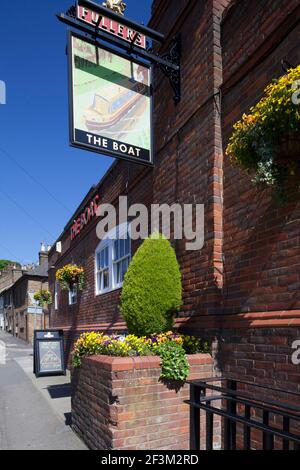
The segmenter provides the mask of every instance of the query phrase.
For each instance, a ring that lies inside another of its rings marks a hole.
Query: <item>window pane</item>
[[[120,284],[122,282],[121,279],[121,263],[118,263],[117,266],[117,284]]]
[[[123,282],[124,278],[127,268],[126,263],[127,265],[127,260],[125,260],[127,259],[123,260],[122,265],[122,277],[121,282]]]
[[[77,286],[73,286],[73,287],[69,292],[69,304],[72,305],[76,304],[77,302]]]
[[[127,258],[125,259],[117,263],[116,263],[115,267],[116,271],[116,284],[120,284],[123,282],[124,278],[125,275],[128,269],[129,263],[129,258]]]
[[[123,261],[122,266],[122,282],[124,279],[124,277],[127,271],[128,267],[128,260],[127,258]]]
[[[108,267],[109,263],[109,249],[110,248],[106,247],[97,255],[97,269],[100,270],[105,268]]]
[[[127,234],[127,238],[125,240],[125,253],[126,255],[130,254],[130,245],[129,234]]]
[[[120,258],[124,257],[125,251],[125,243],[124,239],[121,239],[120,242]]]
[[[120,241],[116,240],[114,242],[114,260],[118,260],[119,258],[119,242]]]
[[[107,289],[109,286],[109,270],[105,270],[104,272],[103,270],[103,289]]]

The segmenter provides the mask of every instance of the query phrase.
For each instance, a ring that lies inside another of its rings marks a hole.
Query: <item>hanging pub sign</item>
[[[64,352],[63,331],[59,330],[35,330],[34,335],[34,372],[37,377],[61,375],[65,375]]]
[[[136,60],[124,58],[121,54],[112,51],[87,40],[76,34],[70,33],[69,37],[71,93],[71,108],[70,112],[71,122],[71,145],[77,147],[149,165],[153,164],[151,119],[152,109],[151,86],[151,68]]]
[[[161,33],[125,17],[126,3],[122,0],[107,0],[101,5],[91,0],[78,0],[64,13],[60,13],[56,16],[61,22],[83,33],[84,37],[69,31],[68,53],[69,57],[70,139],[71,146],[153,167],[154,161],[152,117],[153,113],[152,98],[152,71],[154,66],[158,67],[169,81],[174,93],[174,103],[178,104],[181,98],[181,40],[179,35],[174,38],[162,56],[155,52],[154,43],[164,44],[165,36]],[[76,226],[85,222],[81,220],[76,222]]]

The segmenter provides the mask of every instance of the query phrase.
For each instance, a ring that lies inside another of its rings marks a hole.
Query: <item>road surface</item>
[[[70,385],[68,377],[56,377],[36,379],[32,372],[32,365],[33,359],[31,347],[7,333],[0,331],[0,450],[82,450],[87,448],[73,432],[68,424],[70,420]]]

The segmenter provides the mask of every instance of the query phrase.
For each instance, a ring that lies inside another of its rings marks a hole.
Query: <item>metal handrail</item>
[[[196,384],[200,382],[202,383],[215,382],[220,381],[218,382],[227,381],[235,381],[241,384],[243,384],[255,387],[272,391],[296,396],[300,398],[300,393],[298,392],[293,391],[265,385],[255,383],[238,379],[237,378],[232,376],[224,377],[219,377],[215,376],[207,379],[203,379],[187,381],[187,383],[191,383]]]
[[[188,383],[207,389],[221,392],[222,393],[226,393],[232,395],[237,395],[242,398],[249,398],[255,401],[260,401],[268,405],[272,405],[278,408],[283,408],[300,413],[300,406],[293,405],[289,405],[281,402],[277,402],[273,400],[267,399],[262,400],[260,396],[257,400],[247,394],[242,392],[235,391],[234,389],[226,388],[221,387],[212,385],[207,385],[207,382],[203,381],[189,381]],[[227,379],[232,382],[246,384],[248,383],[239,380]],[[250,382],[247,384],[256,388],[256,384]],[[276,392],[280,389],[272,389],[268,387],[267,389]],[[284,394],[289,394],[291,393],[285,390]],[[215,379],[216,382],[220,379]],[[257,387],[264,388],[258,385]]]
[[[213,378],[190,381],[190,399],[184,402],[190,405],[190,444],[191,450],[200,450],[201,431],[200,420],[200,410],[206,411],[206,450],[213,449],[214,423],[214,415],[222,417],[224,424],[224,450],[235,450],[237,445],[237,433],[242,431],[235,425],[238,423],[243,424],[243,433],[244,449],[251,450],[251,429],[257,429],[262,431],[262,447],[266,450],[274,450],[274,437],[282,439],[282,448],[288,450],[292,442],[295,449],[300,449],[300,426],[296,434],[290,431],[290,424],[294,421],[300,422],[300,407],[293,405],[276,401],[260,396],[249,396],[244,390],[238,391],[238,385],[245,385],[278,393],[295,396],[300,396],[298,393],[253,383],[225,377],[213,377]],[[282,417],[282,424],[281,428],[270,425],[270,415]],[[258,421],[251,416],[251,410],[262,410],[262,421]],[[210,384],[214,382],[223,382],[228,381],[225,387]],[[217,401],[221,403],[219,408],[210,405]],[[215,391],[219,394],[207,395],[207,391]],[[241,414],[244,406],[244,415]]]

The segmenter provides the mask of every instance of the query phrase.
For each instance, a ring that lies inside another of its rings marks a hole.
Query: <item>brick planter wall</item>
[[[83,359],[82,366],[72,371],[72,426],[75,431],[92,450],[106,450],[110,449],[121,450],[189,450],[189,406],[183,402],[189,397],[189,385],[178,388],[163,383],[159,380],[161,371],[159,357],[128,358],[121,358],[100,356]],[[190,379],[203,378],[213,376],[213,362],[211,356],[203,354],[189,356],[190,368]],[[215,447],[220,446],[220,426],[217,421],[215,429]],[[205,437],[205,420],[202,420],[203,445]]]

